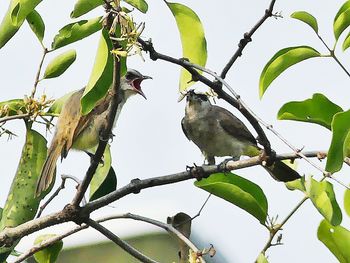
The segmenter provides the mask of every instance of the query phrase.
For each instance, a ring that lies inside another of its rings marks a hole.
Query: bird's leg
[[[227,169],[227,163],[231,161],[238,161],[239,159],[239,157],[233,157],[225,159],[222,163],[218,165],[223,171],[225,173],[230,171],[231,170]]]
[[[260,157],[262,161],[262,165],[265,166],[269,166],[273,165],[274,161],[275,163],[276,156],[276,152],[272,150],[271,149],[271,154],[268,156],[267,156],[265,151],[263,150],[262,149],[260,156]]]
[[[191,173],[191,175],[199,181],[204,178],[206,178],[206,175],[203,168],[199,166],[198,166],[194,163],[193,162],[193,166],[186,166],[186,170]]]

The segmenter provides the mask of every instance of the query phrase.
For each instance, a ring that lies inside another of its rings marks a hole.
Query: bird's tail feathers
[[[301,177],[298,172],[293,169],[283,162],[278,160],[279,161],[275,161],[271,166],[263,166],[275,180],[285,182],[287,182],[295,180],[301,178]]]
[[[40,177],[37,183],[36,192],[36,196],[40,196],[42,192],[46,191],[50,186],[52,182],[54,179],[56,168],[56,163],[60,155],[62,150],[62,145],[60,148],[60,146],[56,144],[55,147],[50,146],[52,147],[49,148],[47,157],[42,169]]]

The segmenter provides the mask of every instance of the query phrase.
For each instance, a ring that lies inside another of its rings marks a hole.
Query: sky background
[[[276,120],[277,111],[285,102],[310,98],[315,92],[320,92],[345,109],[349,108],[349,78],[330,58],[312,59],[289,69],[273,82],[261,101],[258,95],[258,83],[260,74],[267,61],[281,48],[302,45],[310,45],[323,53],[327,51],[308,26],[288,17],[292,12],[302,10],[308,11],[318,18],[320,33],[331,47],[334,42],[332,27],[334,16],[343,2],[339,0],[329,1],[303,0],[287,1],[277,0],[274,11],[280,11],[284,18],[278,19],[271,18],[254,34],[253,39],[228,74],[226,80],[255,112],[297,147],[307,150],[328,150],[331,136],[329,131],[319,126],[302,123]],[[146,75],[152,76],[153,80],[144,82],[142,86],[148,100],[137,95],[129,101],[123,110],[114,132],[117,136],[111,145],[113,164],[117,174],[119,187],[129,183],[134,177],[140,179],[183,171],[187,165],[203,163],[203,157],[195,145],[187,140],[182,132],[180,123],[184,113],[185,102],[177,102],[179,95],[178,91],[179,67],[162,61],[150,61],[145,53],[145,63],[137,56],[128,59],[128,67],[137,69]],[[199,218],[193,222],[193,232],[208,244],[213,243],[218,253],[233,262],[253,262],[268,239],[268,232],[257,220],[242,210],[223,200],[212,196]],[[205,30],[208,48],[207,68],[219,73],[235,51],[240,38],[261,18],[270,1],[188,1],[178,1],[191,7],[201,19]],[[130,212],[165,221],[167,216],[182,212],[195,216],[208,194],[193,186],[192,180],[181,183],[144,190],[139,195],[130,195],[106,208],[92,214],[97,217],[108,214]],[[42,51],[41,46],[26,23],[0,52],[1,101],[22,97],[31,92]],[[335,258],[317,238],[316,234],[318,225],[322,218],[308,200],[283,228],[283,246],[273,247],[267,252],[270,262],[337,262]],[[41,81],[36,95],[46,93],[49,98],[57,98],[72,90],[80,89],[88,82],[100,34],[95,34],[84,40],[62,48],[47,57],[43,67],[55,56],[73,48],[77,50],[77,60],[60,78]],[[134,11],[134,21],[147,23],[143,36],[146,40],[151,38],[157,51],[176,57],[181,57],[181,43],[174,18],[163,1],[148,1],[149,10],[146,15]],[[236,171],[241,175],[259,184],[269,200],[269,214],[283,219],[303,197],[301,193],[287,191],[284,184],[274,181],[260,166]],[[6,126],[20,135],[9,142],[5,137],[0,138],[0,161],[1,165],[0,206],[4,204],[8,190],[17,166],[24,140],[24,124],[20,121],[13,121]],[[72,21],[69,17],[75,1],[60,1],[43,1],[37,8],[46,23],[44,43],[48,48],[58,30]],[[89,164],[89,160],[86,155],[78,152],[70,152],[67,159],[57,167],[59,174],[70,174],[82,178]],[[156,229],[138,222],[114,221],[109,226],[117,235],[123,236]],[[45,213],[57,211],[70,201],[74,194],[74,185],[69,183],[66,190],[46,209]],[[65,240],[66,246],[84,242],[91,242],[103,237],[93,231],[86,231]],[[292,151],[267,130],[267,134],[276,152],[281,153]],[[320,176],[318,171],[301,161],[298,168],[302,174]],[[345,167],[336,177],[349,184],[349,168]],[[349,70],[349,55],[337,48],[339,58]],[[252,132],[252,128],[235,109],[219,100],[218,104],[229,109],[244,121]],[[31,236],[21,242],[20,250],[27,250],[35,236]],[[0,1],[0,17],[4,16],[10,1]],[[337,199],[342,206],[344,188],[336,185]],[[103,14],[102,8],[85,15],[84,18],[93,18]],[[62,232],[66,226],[42,232]],[[344,214],[343,225],[349,227],[349,218]],[[51,140],[53,134],[48,134],[46,139]],[[38,131],[46,132],[39,126]]]

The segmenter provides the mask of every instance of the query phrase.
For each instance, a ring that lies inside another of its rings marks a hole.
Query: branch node
[[[139,184],[141,180],[138,178],[134,178],[136,179],[132,179],[129,183],[133,185],[131,186],[133,189],[132,193],[137,194],[141,192],[141,190],[139,186]]]

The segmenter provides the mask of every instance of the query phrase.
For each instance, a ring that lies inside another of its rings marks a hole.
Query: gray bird
[[[235,160],[239,159],[241,155],[250,156],[250,157],[259,155],[261,151],[257,144],[256,140],[244,124],[244,123],[227,110],[218,106],[212,105],[208,98],[205,94],[198,94],[191,90],[186,95],[186,101],[185,116],[182,120],[182,128],[184,133],[188,139],[196,144],[202,152],[209,164],[215,164],[215,157],[230,156]],[[297,172],[281,161],[276,161],[270,166],[263,166],[270,174],[276,180],[285,182],[294,180],[301,177]]]
[[[110,103],[113,96],[111,90],[108,91],[104,98],[100,99],[93,110],[86,115],[82,115],[81,110],[81,105],[80,100],[84,92],[84,88],[73,93],[64,104],[57,122],[55,133],[48,151],[47,157],[43,167],[37,184],[36,195],[38,196],[49,188],[54,178],[54,174],[57,160],[61,155],[61,159],[66,158],[69,150],[74,149],[83,151],[87,151],[97,146],[100,138],[101,131],[105,129],[108,121],[107,117],[110,110]],[[120,88],[118,96],[119,102],[114,124],[115,124],[125,103],[132,95],[139,94],[146,99],[140,85],[143,80],[152,78],[144,75],[134,69],[129,69],[124,77],[121,78]]]

